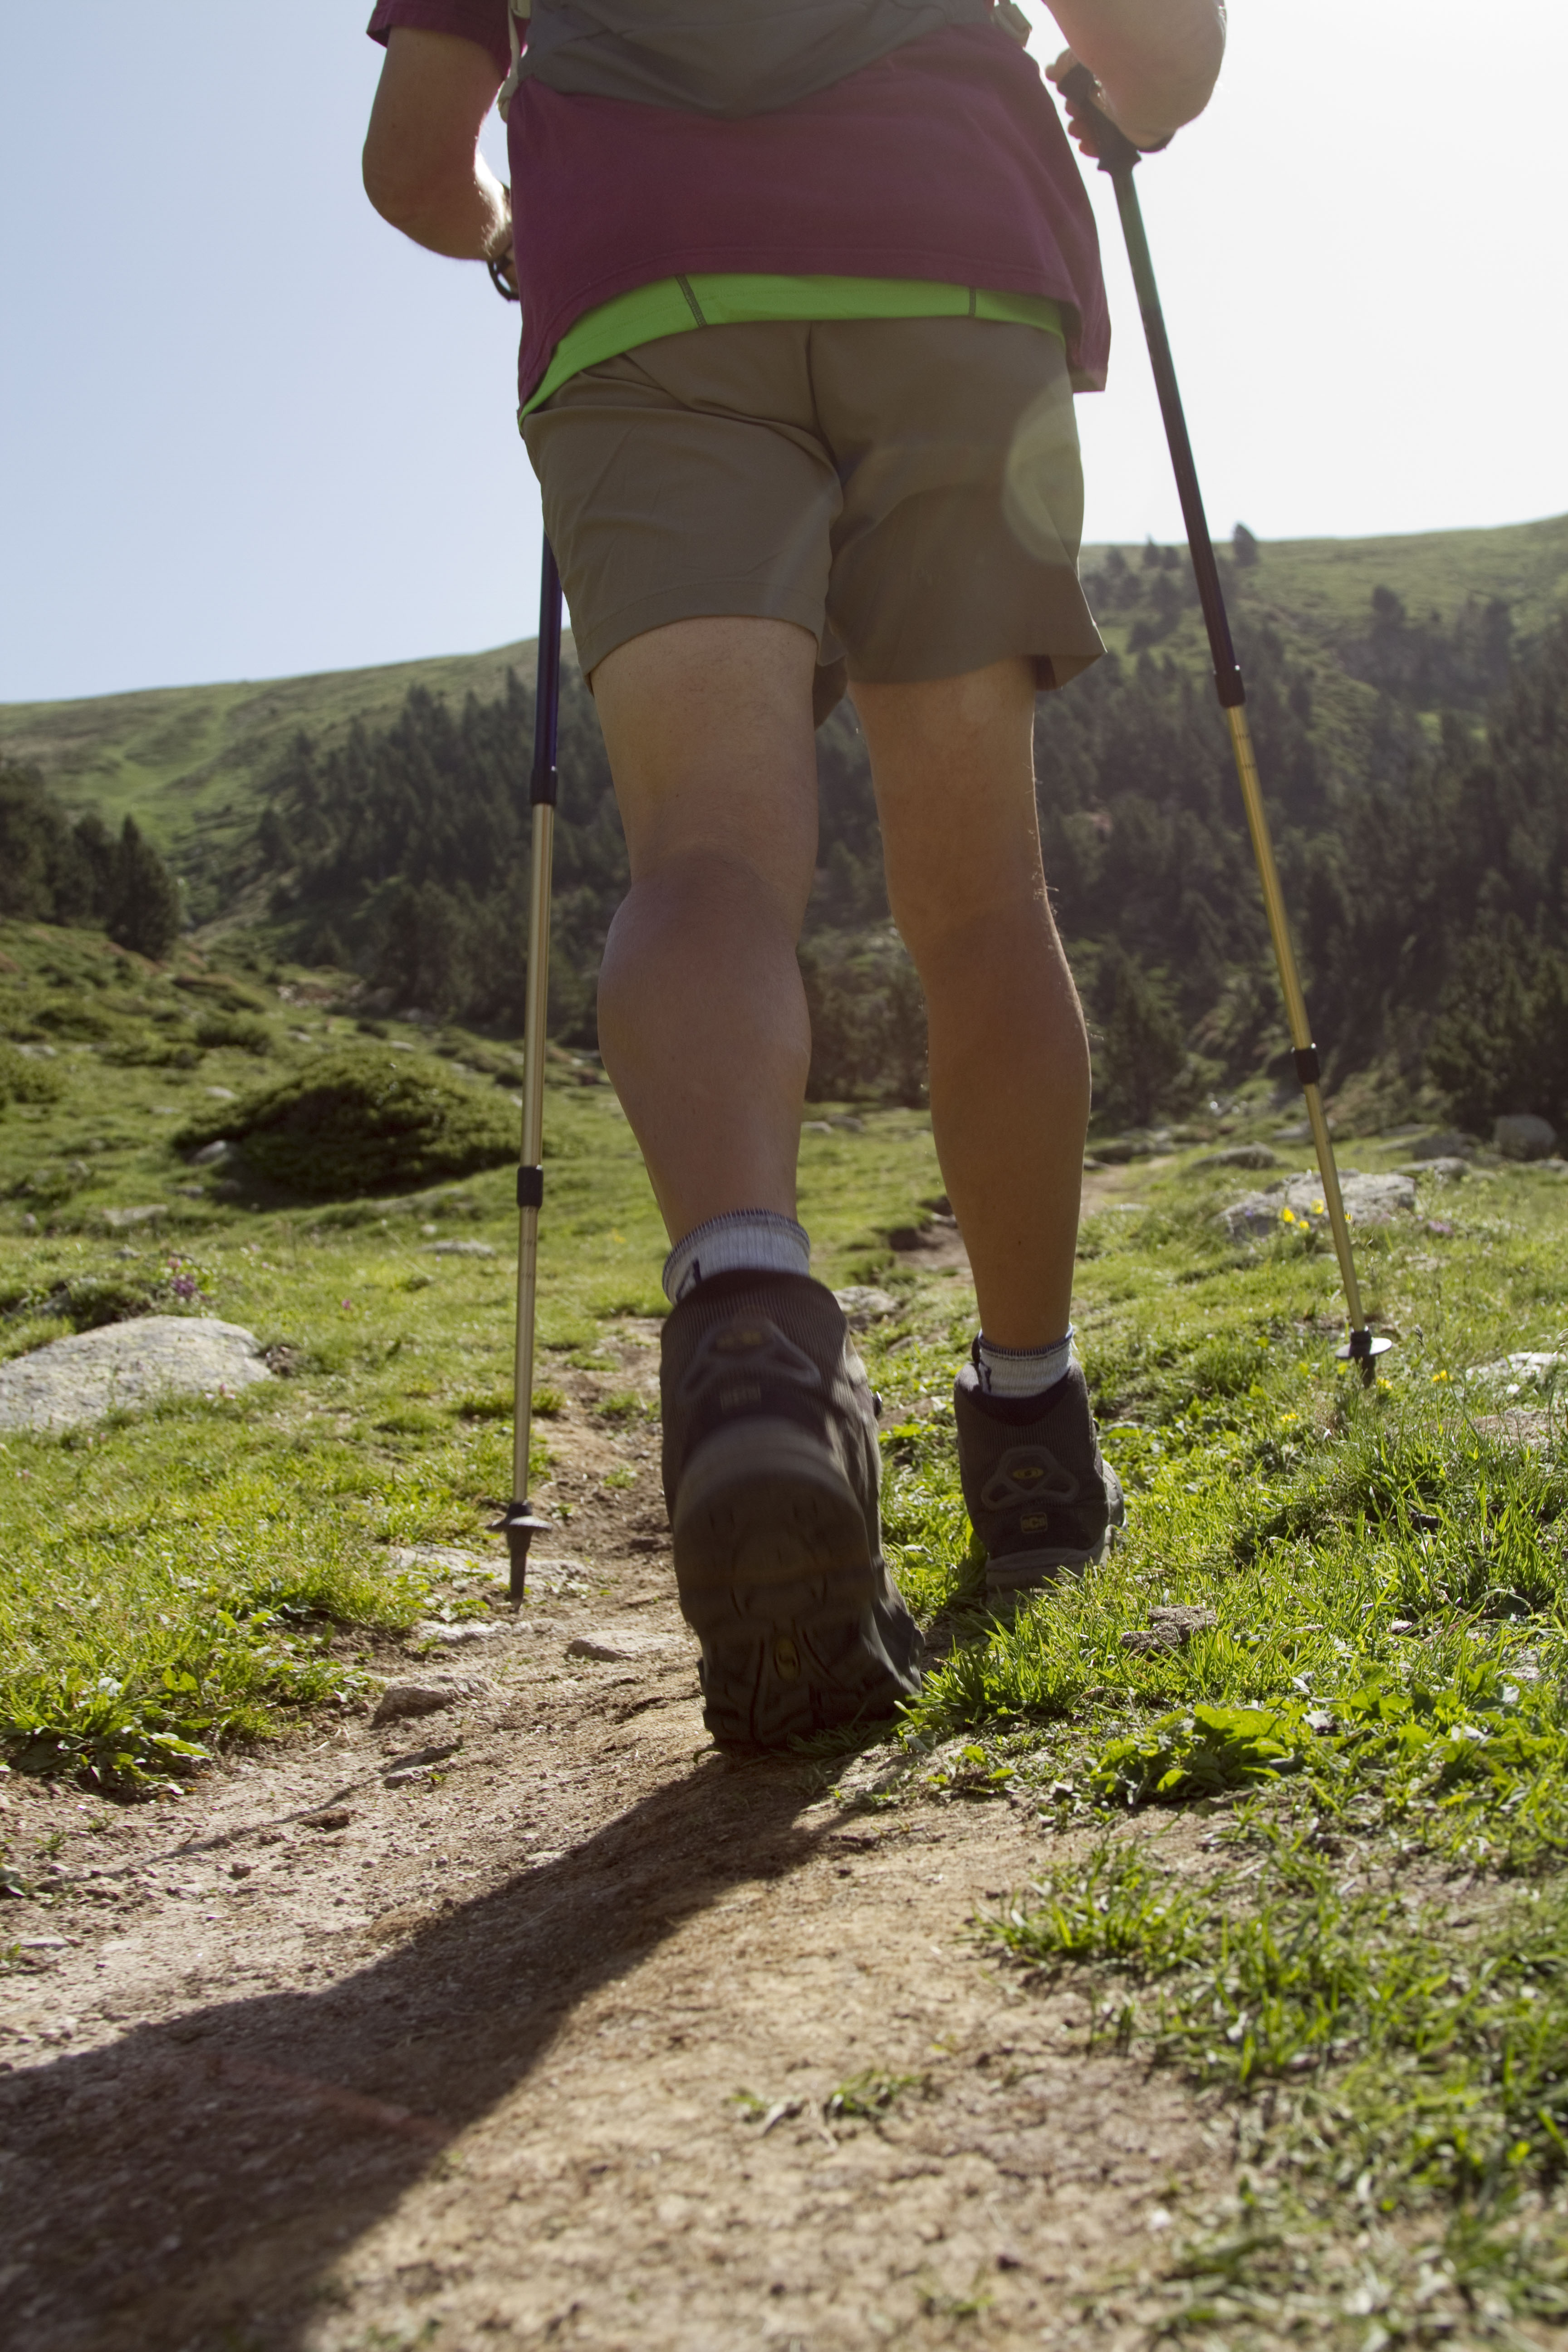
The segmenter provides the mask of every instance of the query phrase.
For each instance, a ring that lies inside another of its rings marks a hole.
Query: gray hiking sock
[[[670,1250],[663,1269],[662,1286],[671,1304],[677,1304],[700,1283],[718,1275],[739,1271],[809,1276],[810,1239],[803,1226],[779,1213],[759,1209],[724,1213],[696,1226]]]
[[[1065,1377],[1072,1362],[1073,1328],[1070,1325],[1062,1339],[1037,1349],[1022,1350],[1001,1348],[987,1340],[983,1332],[975,1343],[974,1362],[982,1392],[987,1396],[1012,1398],[1041,1398]]]

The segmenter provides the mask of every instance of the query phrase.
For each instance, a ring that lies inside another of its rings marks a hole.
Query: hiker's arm
[[[363,184],[372,204],[383,217],[416,242],[436,253],[468,259],[502,258],[510,252],[510,197],[479,152],[479,135],[500,83],[488,51],[463,37],[406,26],[392,28],[363,151]]]
[[[1142,147],[1156,144],[1202,111],[1212,93],[1223,58],[1226,37],[1226,0],[1048,0],[1051,13],[1070,45],[1070,53],[1049,69],[1054,80],[1076,59],[1088,67],[1101,85],[1105,108],[1128,138]]]

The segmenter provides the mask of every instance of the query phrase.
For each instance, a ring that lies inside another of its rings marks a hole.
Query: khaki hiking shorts
[[[1058,336],[1030,326],[963,318],[721,324],[660,339],[580,373],[523,422],[524,437],[542,486],[545,528],[558,558],[584,675],[630,637],[682,619],[722,614],[776,618],[800,625],[818,640],[817,723],[853,679],[901,684],[963,674],[1013,656],[1032,658],[1041,688],[1059,687],[1103,652],[1076,572],[1082,519],[1081,468],[1065,352]]]

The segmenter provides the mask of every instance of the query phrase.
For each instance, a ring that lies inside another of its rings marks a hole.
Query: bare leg
[[[809,1021],[795,951],[811,886],[816,849],[816,772],[811,703],[816,642],[792,623],[718,617],[682,622],[638,635],[605,657],[593,680],[629,850],[632,887],[610,929],[599,984],[599,1029],[605,1062],[644,1154],[671,1241],[722,1212],[750,1207],[794,1216],[800,1122],[810,1055]]]
[[[931,1110],[938,1158],[974,1274],[984,1331],[1001,1347],[1032,1349],[1059,1339],[1068,1325],[1090,1068],[1083,1016],[1046,897],[1034,795],[1032,670],[1024,661],[1008,661],[960,677],[907,686],[856,684],[851,691],[868,739],[882,828],[891,909],[923,982],[929,1010]]]

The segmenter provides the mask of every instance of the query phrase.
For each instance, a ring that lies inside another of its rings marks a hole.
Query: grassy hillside
[[[0,705],[0,754],[37,766],[75,811],[90,807],[112,822],[132,812],[158,843],[183,862],[206,866],[215,849],[245,827],[255,793],[298,729],[306,729],[327,744],[341,740],[355,719],[374,726],[390,722],[415,685],[458,700],[470,691],[487,699],[501,692],[509,666],[532,669],[532,639],[485,652],[283,679],[156,689],[74,701]]]
[[[416,684],[459,702],[469,691],[487,700],[500,694],[509,665],[529,674],[533,641],[522,640],[487,652],[285,679],[160,689],[74,701],[0,705],[0,754],[37,764],[75,809],[92,807],[111,822],[130,812],[182,866],[210,872],[224,845],[244,831],[258,789],[297,730],[306,728],[325,750],[344,737],[353,719],[389,724]],[[1371,692],[1342,676],[1340,656],[1365,629],[1373,588],[1389,586],[1403,599],[1413,619],[1450,625],[1467,602],[1503,597],[1512,609],[1516,641],[1531,639],[1568,598],[1568,516],[1499,529],[1383,538],[1265,542],[1258,566],[1227,575],[1239,622],[1273,625],[1291,656],[1309,662],[1350,706]],[[1205,658],[1197,615],[1188,608],[1160,647],[1181,661],[1201,666]],[[1108,601],[1099,599],[1107,643],[1125,652],[1131,622]],[[1110,550],[1085,550],[1085,575],[1101,576]],[[1122,551],[1136,565],[1140,551]]]

